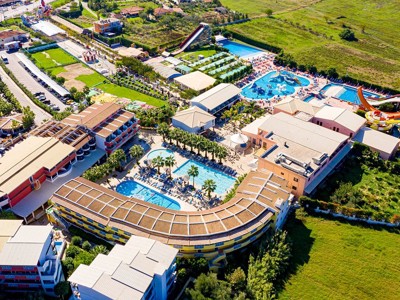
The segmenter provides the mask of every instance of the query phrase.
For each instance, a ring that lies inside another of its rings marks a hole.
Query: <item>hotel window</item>
[[[297,187],[293,186],[292,187],[293,190],[297,190]]]
[[[294,182],[298,182],[298,178],[294,177],[293,181],[294,179]]]
[[[333,130],[334,131],[336,131],[336,127],[334,125]]]
[[[194,249],[202,249],[205,247],[202,245],[196,245],[195,244]]]
[[[224,245],[224,242],[219,242],[214,245],[218,246],[216,247]]]

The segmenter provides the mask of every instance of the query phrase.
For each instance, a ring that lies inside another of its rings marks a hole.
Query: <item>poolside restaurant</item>
[[[191,106],[193,107],[177,112],[172,118],[172,124],[175,128],[179,128],[188,132],[196,134],[201,134],[214,127],[215,125],[215,119],[217,118],[196,106]]]
[[[232,84],[226,83],[222,83],[194,98],[190,102],[191,106],[196,106],[213,115],[217,114],[223,110],[232,106],[236,102],[240,100],[240,96],[241,90]]]
[[[217,268],[228,253],[246,246],[260,236],[271,226],[279,228],[283,225],[293,197],[288,186],[288,182],[280,176],[270,172],[257,172],[253,171],[248,174],[238,188],[235,197],[228,202],[208,210],[192,212],[171,210],[139,199],[126,197],[114,191],[80,177],[71,180],[57,190],[50,199],[54,204],[52,208],[48,210],[48,217],[51,222],[59,224],[66,221],[108,240],[125,244],[131,235],[135,235],[153,239],[169,245],[179,250],[178,256],[189,257],[204,257],[208,259],[212,267]]]

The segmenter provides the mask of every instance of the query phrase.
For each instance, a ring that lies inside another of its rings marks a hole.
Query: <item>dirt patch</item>
[[[65,88],[69,89],[73,87],[75,87],[78,91],[82,91],[85,86],[86,85],[82,82],[75,79],[75,78],[81,75],[90,75],[94,73],[94,71],[90,69],[85,67],[80,63],[75,63],[77,64],[68,65],[63,68],[67,71],[58,74],[59,77],[63,77],[66,80],[64,84]]]

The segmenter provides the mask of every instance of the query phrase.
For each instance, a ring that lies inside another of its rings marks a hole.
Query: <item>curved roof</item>
[[[279,211],[280,204],[290,198],[290,189],[284,179],[272,173],[250,172],[237,190],[236,196],[229,202],[208,210],[192,212],[170,210],[138,199],[127,197],[80,177],[73,179],[56,191],[51,200],[56,203],[68,208],[104,225],[115,227],[135,235],[148,237],[168,244],[183,245],[210,244],[230,240],[245,234],[269,221],[275,211]]]

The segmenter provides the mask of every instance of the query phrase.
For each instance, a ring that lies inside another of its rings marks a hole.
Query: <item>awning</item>
[[[248,141],[248,137],[240,133],[236,134],[235,134],[231,136],[231,142],[235,143],[236,144],[246,144]]]

